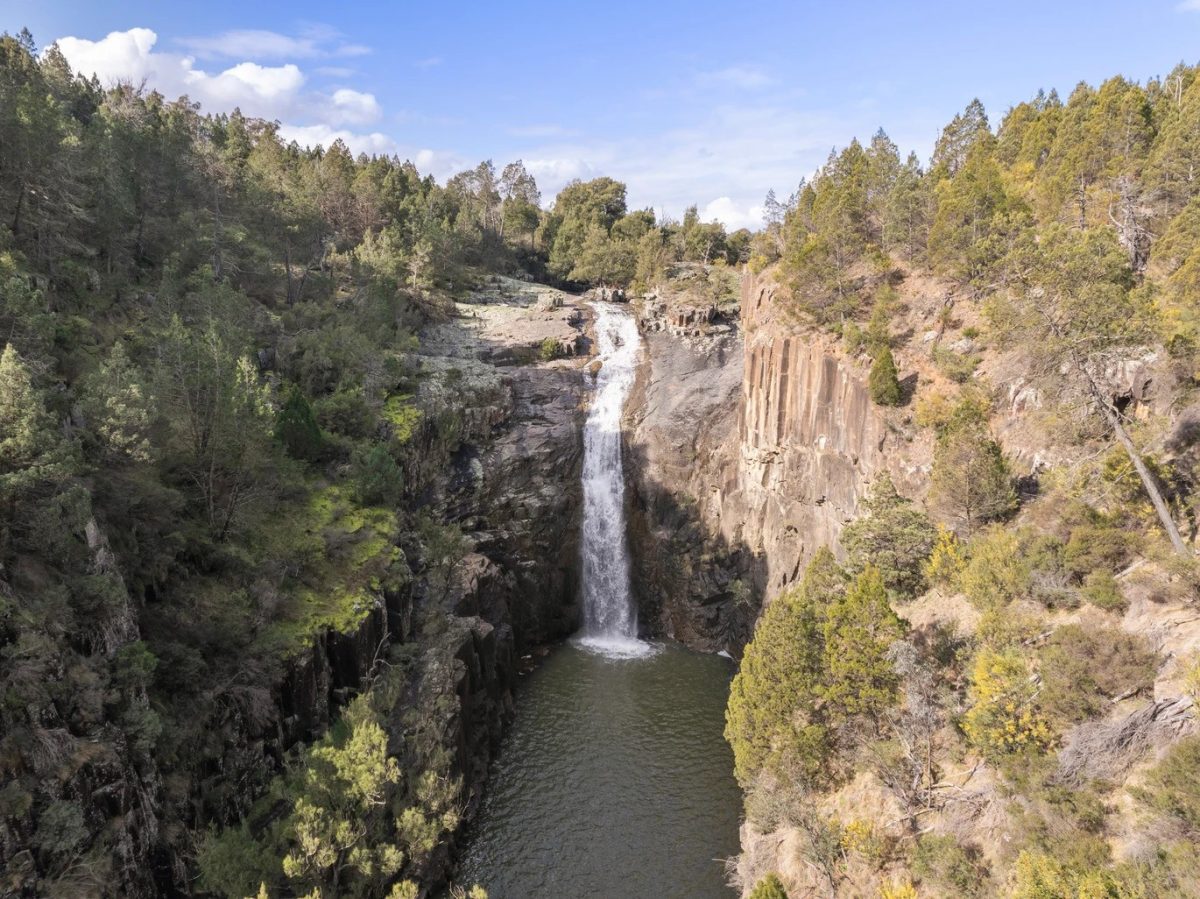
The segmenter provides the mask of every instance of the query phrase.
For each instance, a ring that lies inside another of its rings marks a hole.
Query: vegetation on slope
[[[787,828],[797,834],[801,858],[774,857],[788,889],[899,896],[1188,896],[1200,874],[1186,773],[1194,728],[1188,636],[1172,632],[1200,599],[1194,556],[1200,463],[1195,425],[1200,356],[1196,293],[1200,70],[1181,65],[1163,80],[1079,85],[1064,103],[1054,92],[1011,108],[995,132],[977,101],[945,127],[928,167],[902,157],[884,133],[840,151],[785,204],[769,204],[768,227],[752,240],[751,268],[775,267],[798,323],[839,334],[848,353],[871,352],[870,393],[895,429],[929,451],[927,511],[901,498],[886,477],[874,485],[860,515],[841,535],[848,573],[821,579],[834,590],[815,594],[809,580],[836,565],[827,550],[819,552],[801,585],[772,602],[760,621],[730,695],[728,727],[753,833]],[[862,578],[874,569],[897,616],[858,613],[856,627],[875,638],[844,649],[828,626],[829,610],[862,595]],[[1151,372],[1153,397],[1131,391],[1127,374],[1139,365]],[[1019,425],[1024,460],[1016,463],[1003,449]],[[746,889],[768,874],[749,853]],[[844,684],[869,693],[870,702],[845,702]],[[1155,731],[1152,715],[1177,712],[1177,723]],[[1045,460],[1016,478],[1034,452]]]

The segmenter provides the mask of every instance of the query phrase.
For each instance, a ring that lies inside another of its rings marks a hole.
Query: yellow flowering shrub
[[[1053,733],[1036,703],[1037,692],[1026,660],[1016,649],[997,650],[985,647],[976,656],[971,675],[971,691],[974,703],[963,719],[963,729],[969,740],[985,757],[998,758],[1016,752],[1043,751],[1052,745]]]

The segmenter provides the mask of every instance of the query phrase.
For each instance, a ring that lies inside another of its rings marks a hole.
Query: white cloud
[[[425,69],[432,68],[441,65],[443,61],[441,57],[433,56],[414,61],[413,64],[416,68]]]
[[[748,207],[740,206],[727,196],[723,196],[715,199],[704,206],[700,213],[701,222],[719,221],[730,231],[745,227],[755,231],[763,226],[763,208],[761,204],[752,205]]]
[[[1200,12],[1200,0],[1183,0],[1176,5],[1176,10],[1182,12]]]
[[[327,148],[339,138],[356,155],[363,153],[370,155],[390,155],[400,152],[397,143],[390,137],[379,132],[359,133],[332,127],[327,124],[319,124],[299,126],[283,124],[278,132],[284,141],[296,141],[299,145],[307,147],[321,146]]]
[[[756,66],[731,66],[719,70],[701,73],[697,78],[698,82],[703,85],[711,85],[724,86],[747,90],[757,89],[766,87],[774,83],[774,79],[762,69]]]
[[[573,179],[588,179],[596,177],[599,173],[596,167],[584,157],[585,151],[580,151],[580,155],[568,155],[546,158],[525,158],[524,163],[525,167],[537,180],[544,197],[552,196]]]
[[[360,92],[345,87],[335,91],[331,98],[333,108],[328,117],[333,121],[352,124],[364,124],[378,120],[382,113],[381,107],[373,94]]]
[[[560,125],[551,123],[509,127],[507,130],[510,135],[523,138],[551,138],[564,137],[574,134],[575,132]]]
[[[135,27],[125,32],[112,32],[98,42],[70,36],[57,40],[60,49],[74,70],[86,76],[95,74],[104,85],[127,81],[137,84],[143,82],[171,98],[185,94],[211,111],[229,110],[236,106],[249,115],[274,118],[294,111],[306,78],[296,65],[265,66],[252,62],[241,62],[215,74],[196,67],[194,57],[154,51],[158,38],[153,30]]]
[[[291,36],[268,30],[252,29],[235,29],[216,35],[179,38],[176,42],[199,57],[209,59],[301,59],[337,56],[346,57],[363,55],[370,52],[370,48],[360,45],[341,42],[339,33],[331,29],[316,26],[300,36]]]
[[[124,32],[114,32],[97,41],[74,37],[59,38],[58,45],[74,70],[89,76],[94,73],[105,85],[126,81],[146,85],[170,98],[183,95],[201,103],[203,111],[229,111],[238,106],[247,115],[281,120],[281,136],[307,146],[328,146],[339,138],[355,153],[391,154],[400,151],[395,139],[379,132],[361,133],[345,126],[364,126],[382,118],[383,111],[375,95],[342,86],[328,95],[305,90],[307,77],[295,62],[269,65],[243,60],[214,73],[198,67],[194,56],[155,51],[159,36],[148,28],[134,28]],[[291,52],[303,57],[316,54],[329,33],[322,31],[303,38],[290,38],[269,32],[229,32],[235,38],[222,45],[224,54],[237,49],[263,58]]]

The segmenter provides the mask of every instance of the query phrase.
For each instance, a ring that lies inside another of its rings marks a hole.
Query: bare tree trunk
[[[1123,425],[1118,413],[1093,380],[1085,371],[1091,393],[1128,456],[1138,474],[1176,553],[1189,558],[1193,554],[1183,539],[1153,476]]]

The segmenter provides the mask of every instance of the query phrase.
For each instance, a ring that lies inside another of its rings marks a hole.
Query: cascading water
[[[644,655],[653,647],[637,639],[637,611],[632,597],[626,530],[621,440],[621,423],[624,406],[635,377],[640,341],[636,320],[629,311],[604,303],[596,303],[596,331],[601,367],[596,377],[595,392],[584,430],[583,498],[584,506],[581,541],[584,624],[580,642],[586,647],[615,656]]]

